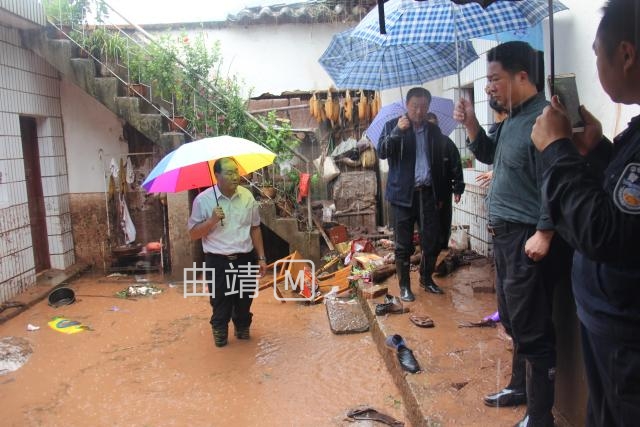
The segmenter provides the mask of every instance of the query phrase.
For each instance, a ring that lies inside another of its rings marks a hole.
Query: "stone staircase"
[[[155,144],[168,149],[174,149],[185,142],[184,133],[168,131],[168,119],[163,115],[145,99],[137,96],[129,96],[126,84],[114,76],[110,77],[103,77],[96,74],[96,64],[92,58],[79,58],[74,55],[76,48],[73,42],[67,39],[52,39],[48,38],[45,31],[30,31],[24,33],[24,42],[27,47],[46,60],[68,79],[97,100],[119,117],[126,121],[134,128]]]

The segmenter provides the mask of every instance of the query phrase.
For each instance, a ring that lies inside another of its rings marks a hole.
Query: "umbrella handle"
[[[219,203],[217,193],[215,186],[214,187],[213,189],[216,202],[216,206],[219,207]],[[220,225],[223,226],[224,226],[223,221],[224,220],[220,219]]]
[[[215,200],[216,202],[216,206],[219,207],[219,203],[217,193],[217,191],[215,187],[215,184],[213,184],[213,188]],[[210,173],[211,181],[212,183],[216,182],[214,180],[214,178],[211,165],[208,165],[208,169]],[[224,226],[222,218],[220,221],[220,225],[223,226]]]

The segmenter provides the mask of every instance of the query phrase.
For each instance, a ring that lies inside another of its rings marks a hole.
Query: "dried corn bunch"
[[[327,98],[324,104],[324,110],[326,117],[332,120],[333,116],[333,111],[334,105],[331,91],[329,90],[327,93]]]
[[[364,122],[369,120],[370,114],[370,108],[368,104],[368,100],[362,89],[359,92],[358,115],[360,122]]]
[[[333,104],[332,111],[332,115],[330,119],[334,124],[338,122],[340,117],[340,101],[339,96],[337,96],[332,99]]]
[[[353,100],[351,97],[350,92],[351,91],[347,90],[345,95],[344,104],[343,109],[344,107],[344,115],[345,121],[350,122],[352,122],[353,116]]]
[[[311,116],[312,117],[316,118],[318,113],[317,108],[317,102],[316,104],[317,98],[316,93],[315,91],[309,101],[309,112]]]

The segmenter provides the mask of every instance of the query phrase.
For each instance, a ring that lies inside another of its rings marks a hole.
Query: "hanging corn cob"
[[[358,114],[359,120],[361,123],[367,120],[367,116],[369,113],[368,101],[362,89],[359,92]]]
[[[316,110],[316,104],[317,96],[316,98],[316,93],[315,91],[309,101],[309,112],[311,116],[311,117],[316,118],[317,113]]]
[[[334,105],[331,91],[329,90],[327,93],[327,98],[324,105],[324,110],[325,114],[328,119],[332,120],[333,116],[333,111]]]
[[[351,91],[347,90],[345,95],[344,106],[344,113],[345,121],[350,122],[352,122],[353,116],[353,101],[351,97],[350,92]]]
[[[337,96],[333,98],[332,116],[331,115],[330,119],[332,121],[332,125],[338,122],[340,117],[340,101],[339,96]]]

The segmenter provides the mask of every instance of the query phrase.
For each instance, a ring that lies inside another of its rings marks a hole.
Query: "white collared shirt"
[[[211,232],[202,238],[202,245],[204,253],[209,253],[226,255],[250,252],[253,248],[250,232],[251,226],[259,226],[261,222],[258,204],[249,190],[238,185],[235,193],[229,198],[223,195],[216,185],[200,193],[194,200],[191,215],[188,221],[188,229],[190,230],[196,225],[205,221],[211,217],[213,211],[218,204],[223,209],[225,216],[222,224],[218,223]],[[214,187],[218,198],[217,204],[214,192]]]

